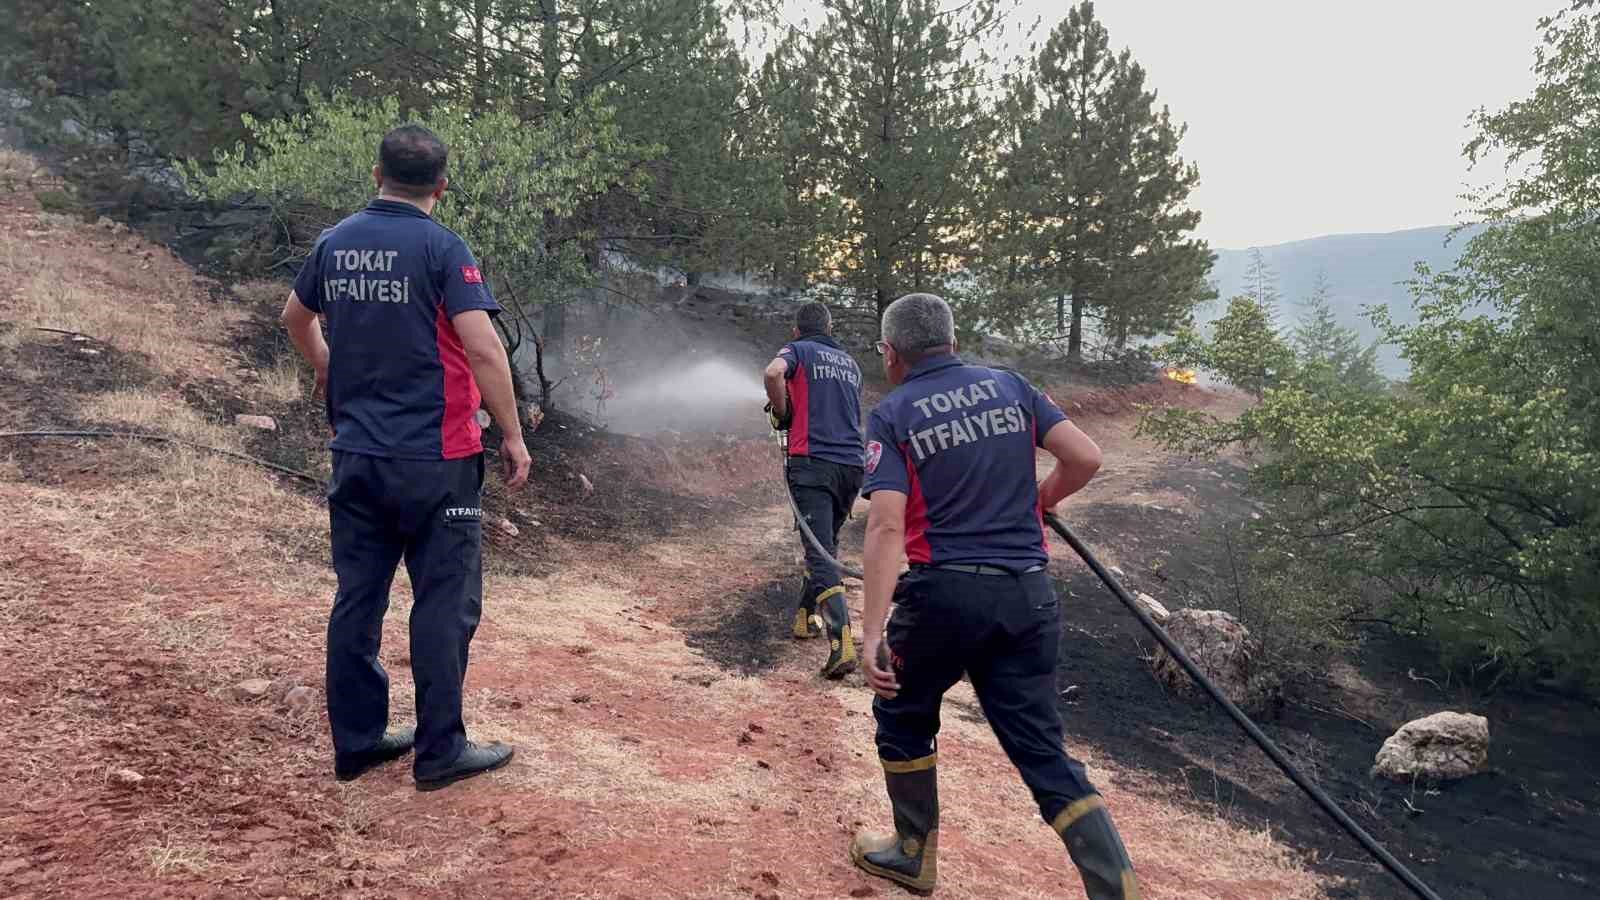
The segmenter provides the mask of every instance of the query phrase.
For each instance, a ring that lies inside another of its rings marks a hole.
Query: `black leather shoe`
[[[468,778],[501,768],[510,762],[514,754],[514,748],[501,742],[493,742],[482,747],[469,741],[455,761],[439,772],[416,778],[417,791],[434,791]]]
[[[344,782],[353,781],[372,769],[385,763],[398,759],[412,751],[414,744],[415,728],[408,728],[385,734],[375,748],[361,753],[335,755],[335,774],[338,781]]]

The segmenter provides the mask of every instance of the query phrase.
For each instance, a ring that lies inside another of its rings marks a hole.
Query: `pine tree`
[[[764,76],[784,105],[797,177],[791,183],[791,201],[808,209],[820,232],[810,256],[825,268],[821,275],[881,310],[903,291],[938,288],[970,256],[973,219],[994,123],[991,106],[981,94],[989,60],[982,46],[1004,26],[999,0],[977,0],[949,8],[935,0],[823,0],[824,21],[814,32],[783,43]]]
[[[1177,154],[1184,130],[1146,85],[1145,73],[1126,49],[1114,53],[1107,30],[1094,16],[1094,3],[1084,0],[1055,29],[1025,74],[1009,80],[1008,124],[1001,156],[1005,187],[996,206],[1025,210],[1026,226],[998,232],[991,252],[1025,261],[1018,268],[1042,301],[1028,319],[1047,315],[1053,305],[1056,333],[1066,332],[1068,356],[1081,357],[1086,317],[1103,319],[1107,336],[1120,347],[1130,336],[1171,330],[1199,303],[1212,297],[1205,279],[1214,257],[1205,243],[1191,236],[1200,214],[1185,205],[1199,172]]]
[[[1245,275],[1244,295],[1250,298],[1261,307],[1266,317],[1268,326],[1275,333],[1282,334],[1282,327],[1280,307],[1281,296],[1278,284],[1278,275],[1268,262],[1259,248],[1251,248],[1249,262]]]
[[[1370,393],[1382,390],[1388,384],[1376,367],[1376,344],[1363,346],[1356,331],[1340,325],[1332,308],[1332,286],[1326,272],[1319,272],[1310,295],[1301,305],[1303,310],[1299,325],[1292,331],[1291,342],[1299,357],[1301,377],[1318,390],[1345,389]]]

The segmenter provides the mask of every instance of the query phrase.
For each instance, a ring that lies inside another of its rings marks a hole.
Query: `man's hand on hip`
[[[531,468],[531,455],[520,435],[507,435],[501,445],[501,456],[504,467],[504,474],[507,489],[516,490],[524,486],[528,480]]]

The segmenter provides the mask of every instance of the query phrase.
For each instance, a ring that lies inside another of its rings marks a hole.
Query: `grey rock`
[[[1488,721],[1484,716],[1445,711],[1407,723],[1386,740],[1377,754],[1372,775],[1399,781],[1410,781],[1415,779],[1450,780],[1463,778],[1487,771],[1490,736]]]

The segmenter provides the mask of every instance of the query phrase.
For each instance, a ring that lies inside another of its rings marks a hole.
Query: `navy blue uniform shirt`
[[[329,344],[328,408],[335,435],[331,449],[397,459],[429,460],[466,458],[482,452],[481,432],[475,417],[482,399],[452,318],[469,310],[500,312],[469,249],[460,237],[411,204],[379,199],[322,233],[293,286],[300,303],[326,318]]]
[[[864,496],[883,489],[906,494],[905,535],[907,558],[913,564],[987,564],[1019,570],[1048,561],[1036,475],[1036,452],[1049,430],[1067,418],[1054,402],[1015,372],[966,364],[952,353],[921,360],[904,381],[877,406],[869,420]]]
[[[786,361],[792,416],[788,440],[789,456],[817,458],[855,467],[863,466],[863,442],[861,424],[861,373],[856,361],[829,336],[815,334],[804,336],[784,346],[778,356]]]

